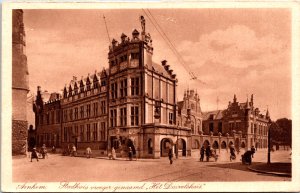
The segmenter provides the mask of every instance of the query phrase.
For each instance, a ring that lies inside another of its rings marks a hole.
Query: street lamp
[[[270,156],[271,148],[271,132],[270,134],[271,128],[271,119],[269,119],[268,134],[268,158],[267,163],[268,165],[271,164]]]

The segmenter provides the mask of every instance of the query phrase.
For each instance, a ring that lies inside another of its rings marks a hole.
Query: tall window
[[[80,118],[84,118],[84,106],[81,106],[80,109]]]
[[[101,140],[104,141],[105,140],[105,136],[106,126],[105,122],[101,122],[101,134],[100,132],[101,136]]]
[[[60,110],[56,110],[56,123],[60,123]]]
[[[75,136],[77,137],[79,134],[78,130],[78,126],[76,124],[75,127]]]
[[[222,122],[219,122],[218,125],[218,132],[222,133]]]
[[[137,78],[131,78],[131,94],[132,96],[137,95],[139,95],[139,77],[135,77]]]
[[[112,109],[111,111],[110,109],[110,123],[111,127],[115,127],[116,126],[117,118],[117,110],[116,109]]]
[[[78,107],[76,107],[75,110],[74,117],[76,121],[78,118]]]
[[[67,114],[67,110],[64,110],[63,114],[64,122],[67,122],[67,116],[68,118]]]
[[[93,133],[93,140],[96,141],[97,141],[98,133],[98,124],[96,123],[93,124],[93,130],[94,128]]]
[[[73,109],[70,109],[69,111],[69,115],[71,122],[73,119]]]
[[[87,124],[86,138],[88,142],[89,140],[90,142],[91,133],[90,128],[90,124]]]
[[[80,125],[80,141],[84,141],[84,125]]]
[[[52,124],[56,123],[54,121],[54,111],[51,111],[51,124]]]
[[[209,124],[209,131],[212,132],[213,132],[214,127],[214,123],[212,122],[210,123]]]
[[[63,139],[65,143],[67,140],[67,127],[64,127],[63,134]]]
[[[111,99],[113,99],[117,98],[117,83],[112,83],[111,86]]]
[[[169,115],[169,124],[173,124],[173,120],[174,122],[173,117],[173,113],[170,112]]]
[[[127,108],[121,108],[120,111],[120,126],[126,126],[127,124]]]
[[[138,114],[139,116],[139,110],[138,106],[134,106],[132,107],[131,108],[131,126],[137,126],[139,123]]]
[[[87,106],[87,117],[90,117],[91,109],[91,105],[89,103]]]
[[[96,102],[94,103],[93,104],[94,116],[98,116],[98,103]]]
[[[121,97],[126,97],[127,95],[127,79],[124,79],[120,81],[120,93]]]
[[[106,112],[106,102],[105,101],[101,101],[101,114],[105,114]]]

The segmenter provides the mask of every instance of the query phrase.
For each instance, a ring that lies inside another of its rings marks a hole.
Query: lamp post
[[[271,126],[271,119],[269,119],[268,134],[268,154],[267,158],[268,156],[267,164],[270,165],[271,163],[270,153],[271,151],[271,132],[270,134],[271,128],[270,130]]]
[[[176,153],[175,151],[176,155],[176,159],[178,159],[178,154],[179,150],[178,143],[179,145],[178,141],[179,129],[179,123],[177,123],[177,135],[176,148]]]

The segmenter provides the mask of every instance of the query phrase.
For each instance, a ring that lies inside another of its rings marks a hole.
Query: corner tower
[[[154,131],[154,125],[176,126],[176,86],[177,80],[175,75],[165,59],[160,63],[155,63],[152,59],[153,51],[151,35],[146,32],[146,23],[145,19],[142,15],[140,18],[141,26],[141,30],[134,29],[130,37],[123,33],[120,36],[120,42],[115,39],[113,39],[109,48],[108,59],[109,60],[108,81],[109,88],[108,105],[109,112],[108,117],[109,122],[108,127],[108,149],[114,147],[117,153],[124,149],[130,147],[136,152],[138,157],[159,157],[160,153],[159,142],[154,142],[160,138]],[[151,129],[147,130],[149,126]]]

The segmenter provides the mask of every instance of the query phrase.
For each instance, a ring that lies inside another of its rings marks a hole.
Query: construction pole
[[[268,157],[267,164],[270,165],[271,163],[270,153],[271,151],[271,132],[270,134],[271,128],[270,130],[271,126],[271,122],[269,119],[268,133]]]

